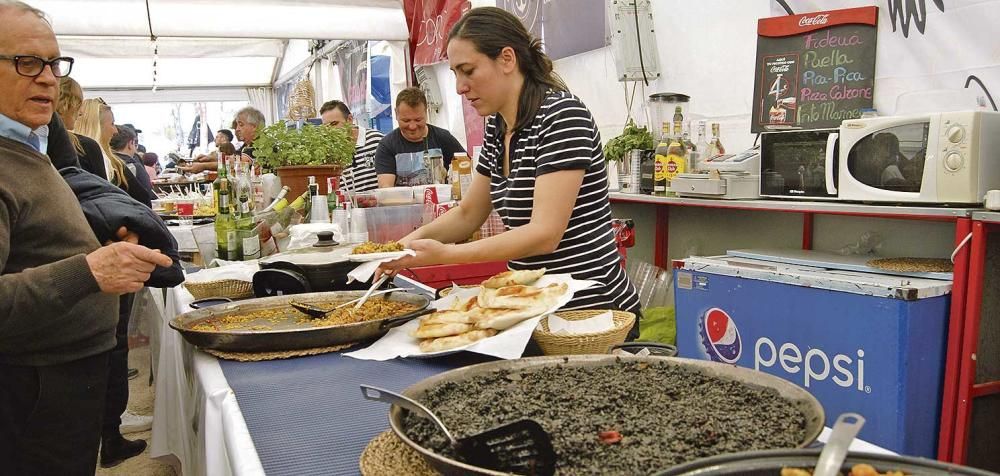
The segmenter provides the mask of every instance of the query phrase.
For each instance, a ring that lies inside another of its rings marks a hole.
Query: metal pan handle
[[[431,420],[443,432],[453,445],[457,444],[454,438],[444,425],[442,421],[428,409],[418,402],[402,395],[386,390],[377,387],[361,384],[360,388],[365,399],[380,402],[397,405],[415,413],[426,419]]]
[[[435,309],[429,308],[399,316],[381,321],[379,325],[380,331],[384,331],[403,324],[415,318],[435,312]]]

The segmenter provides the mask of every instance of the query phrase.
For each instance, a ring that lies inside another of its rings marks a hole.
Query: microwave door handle
[[[837,133],[832,133],[828,135],[825,159],[825,181],[827,193],[833,195],[837,195],[837,188],[834,184],[834,154],[839,136]]]

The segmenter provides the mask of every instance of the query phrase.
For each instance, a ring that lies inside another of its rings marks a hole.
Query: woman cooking
[[[596,280],[600,285],[577,293],[566,309],[621,309],[639,314],[639,296],[621,266],[611,226],[611,216],[606,169],[600,137],[590,112],[553,71],[552,61],[541,50],[541,42],[533,37],[515,16],[499,8],[485,7],[471,10],[455,24],[449,35],[448,52],[450,67],[456,76],[457,92],[466,97],[481,116],[488,116],[483,147],[468,194],[464,194],[460,205],[399,241],[417,254],[382,264],[383,271],[394,272],[407,267],[506,260],[511,269],[546,268],[548,273],[569,273],[576,279]],[[504,221],[506,232],[483,240],[460,244],[484,223],[493,209]],[[638,337],[638,319],[629,337]]]

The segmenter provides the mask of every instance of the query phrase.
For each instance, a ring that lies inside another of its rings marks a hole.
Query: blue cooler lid
[[[950,281],[831,269],[823,267],[794,264],[728,255],[707,257],[685,257],[683,269],[678,270],[676,286],[680,289],[690,289],[694,285],[690,271],[693,271],[801,286],[878,297],[911,301],[945,295],[951,292],[952,285]]]

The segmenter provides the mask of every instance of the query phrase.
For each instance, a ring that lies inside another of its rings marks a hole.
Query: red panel
[[[815,12],[797,15],[789,15],[777,17],[765,18],[758,20],[758,36],[778,37],[795,35],[837,25],[850,24],[858,24],[877,25],[878,8],[872,6],[846,9]]]
[[[656,206],[656,229],[654,235],[654,265],[664,269],[668,269],[668,246],[669,224],[669,207],[665,205]]]
[[[970,252],[966,246],[955,255],[951,307],[949,318],[945,368],[943,384],[941,419],[938,448],[938,459],[942,461],[953,461],[952,454],[955,432],[955,415],[957,404],[961,349],[965,318],[965,294],[967,283],[975,277],[969,275],[968,268]],[[960,244],[973,229],[971,220],[963,218],[956,221],[955,234],[955,245]]]
[[[808,211],[807,213],[803,213],[802,247],[803,250],[811,250],[813,246],[814,215],[814,214]]]
[[[507,270],[507,261],[498,261],[496,262],[488,262],[465,264],[428,266],[402,270],[400,274],[418,281],[430,287],[438,289],[450,286],[454,283],[461,285],[478,285],[484,280],[496,274]]]
[[[404,5],[404,10],[410,32],[410,41],[413,65],[426,65],[440,62],[446,59],[447,37],[450,29],[464,13],[471,9],[471,3],[467,0],[405,0]]]
[[[982,222],[972,223],[971,257],[969,263],[965,316],[963,327],[961,352],[959,358],[959,369],[958,391],[954,421],[953,447],[950,461],[959,464],[965,464],[968,446],[968,435],[972,411],[973,386],[975,382],[976,365],[975,356],[977,350],[979,338],[980,311],[982,299],[984,268],[986,249],[986,231]],[[956,259],[956,282],[958,275],[958,263]]]

